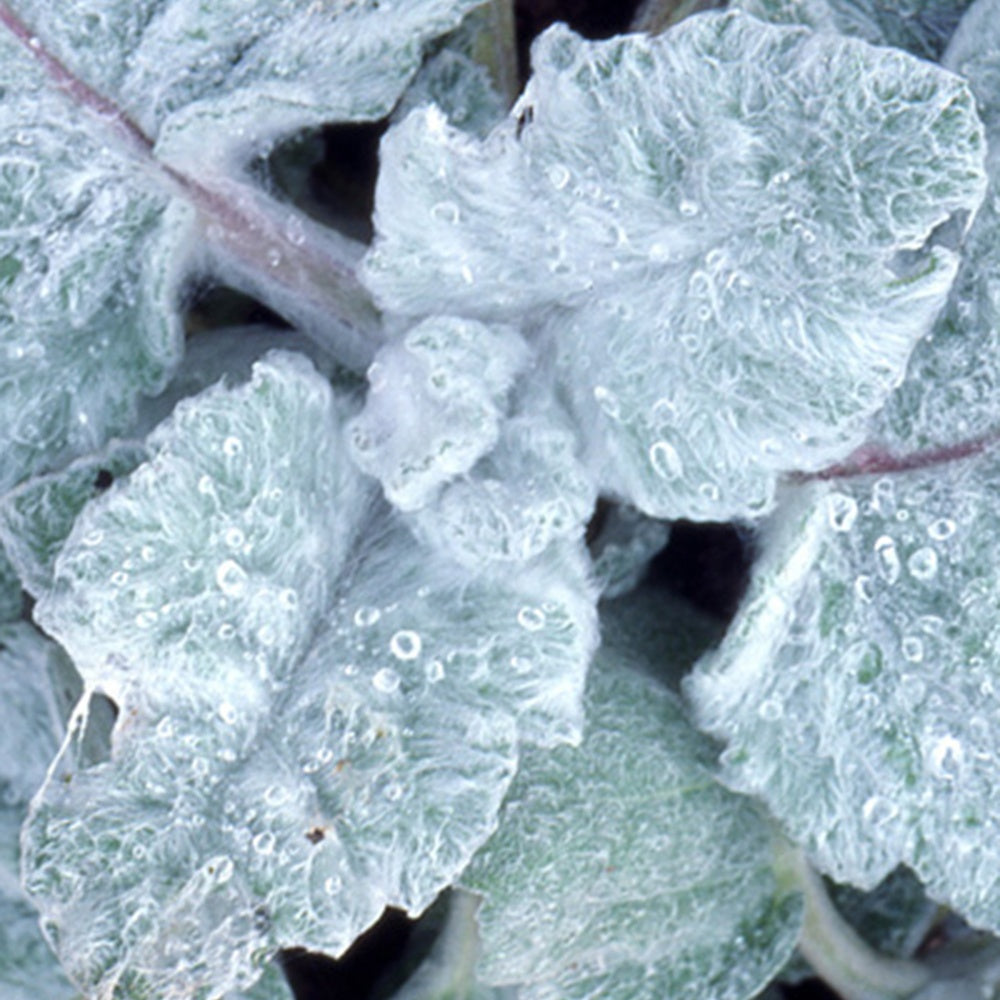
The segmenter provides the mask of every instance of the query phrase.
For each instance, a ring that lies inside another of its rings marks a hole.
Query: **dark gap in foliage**
[[[400,909],[387,907],[379,920],[360,936],[339,959],[301,948],[286,949],[278,953],[278,960],[296,1000],[386,1000],[396,992],[428,955],[440,931],[449,903],[449,895],[446,891],[419,919],[411,919]]]
[[[818,979],[807,979],[798,984],[782,986],[782,991],[786,1000],[841,1000],[840,995],[831,990],[824,982]]]
[[[111,756],[111,734],[119,715],[119,708],[112,699],[99,692],[92,695],[89,702],[86,721],[80,741],[82,762],[89,766],[107,762]]]
[[[107,490],[113,483],[114,477],[110,470],[101,467],[97,472],[95,476],[93,485],[95,492],[99,493]]]
[[[753,538],[749,530],[729,524],[682,521],[672,523],[669,543],[652,561],[646,580],[647,585],[663,587],[685,598],[700,609],[727,622],[733,617],[747,588],[754,554]]]
[[[262,325],[280,329],[291,329],[290,325],[280,316],[252,297],[226,286],[215,284],[208,280],[202,280],[193,284],[187,294],[188,304],[184,320],[186,337],[190,338],[209,331],[235,326]]]
[[[552,24],[558,22],[567,23],[573,30],[589,39],[607,38],[628,31],[639,4],[638,0],[524,0],[516,0],[515,11],[518,59],[523,84],[530,75],[530,45],[534,38]]]
[[[251,173],[282,200],[288,202],[321,224],[329,227],[352,239],[367,243],[372,240],[374,199],[378,171],[380,142],[390,122],[386,118],[377,121],[333,124],[301,134],[279,145],[265,158],[260,159],[251,165]]]

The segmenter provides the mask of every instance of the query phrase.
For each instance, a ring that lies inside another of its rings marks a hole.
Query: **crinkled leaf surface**
[[[59,648],[26,623],[0,626],[0,992],[6,1000],[63,1000],[76,995],[59,971],[58,962],[39,932],[38,915],[24,894],[19,881],[19,833],[29,799],[42,783],[48,765],[62,738],[65,714],[69,707],[64,687],[73,670]]]
[[[444,486],[434,504],[416,513],[414,521],[417,534],[430,545],[472,568],[484,563],[507,564],[531,560],[543,553],[550,544],[581,540],[596,500],[596,491],[579,454],[579,441],[566,412],[542,379],[542,384],[524,382],[502,425],[496,446],[465,475]]]
[[[142,158],[119,141],[109,124],[81,111],[65,94],[56,90],[39,63],[0,27],[0,429],[0,489],[10,487],[32,471],[56,467],[65,460],[100,446],[108,435],[125,430],[133,419],[136,396],[159,392],[181,353],[181,331],[177,312],[178,256],[191,220],[191,211],[168,195],[148,174]]]
[[[925,244],[933,229],[954,214],[974,211],[982,197],[984,141],[971,96],[962,81],[921,60],[849,38],[769,25],[737,12],[700,15],[655,38],[636,35],[588,44],[560,26],[540,37],[533,50],[534,79],[510,118],[480,142],[448,126],[434,108],[415,112],[385,137],[376,208],[377,241],[366,262],[366,281],[386,308],[416,316],[445,311],[487,320],[530,321],[532,334],[553,340],[563,383],[586,434],[593,474],[600,485],[655,515],[719,519],[760,514],[771,502],[774,479],[782,470],[817,468],[861,440],[864,422],[899,379],[909,354],[943,303],[958,262],[954,250]]]
[[[204,264],[192,242],[193,205],[207,211],[214,266],[237,267],[230,280],[247,285],[325,336],[338,326],[329,301],[315,307],[316,268],[337,260],[328,236],[315,232],[294,213],[281,215],[231,182],[245,160],[280,135],[323,122],[378,118],[389,111],[418,67],[424,42],[454,25],[481,0],[431,0],[390,4],[294,0],[203,4],[198,0],[57,3],[52,0],[24,0],[0,6],[0,427],[0,490],[100,447],[110,435],[128,432],[138,396],[159,393],[181,356],[178,286],[188,270]],[[357,319],[369,310],[355,297],[343,308]],[[264,247],[247,275],[248,242]],[[188,167],[196,181],[163,167]],[[366,352],[354,342],[346,353]]]
[[[248,385],[213,388],[189,401],[146,441],[153,458],[85,507],[56,563],[54,588],[38,602],[37,615],[74,655],[87,684],[113,694],[121,709],[108,759],[91,761],[81,754],[81,732],[72,734],[26,828],[28,886],[56,933],[59,955],[74,980],[97,992],[117,983],[180,991],[238,989],[253,983],[264,955],[286,945],[339,953],[390,904],[418,911],[455,878],[492,829],[523,740],[548,746],[580,737],[582,677],[594,642],[593,601],[579,549],[552,550],[512,580],[470,574],[419,545],[347,460],[344,423],[355,406],[335,399],[328,384],[299,356],[276,352],[257,364]]]
[[[769,539],[745,605],[717,654],[709,655],[687,684],[700,724],[727,741],[724,776],[736,788],[762,796],[798,842],[836,879],[870,888],[901,861],[921,876],[931,896],[947,903],[978,925],[1000,928],[995,791],[1000,784],[1000,744],[993,721],[998,710],[997,605],[1000,583],[994,559],[1000,465],[992,454],[945,466],[799,489],[781,511],[783,522]]]
[[[498,441],[506,395],[518,371],[525,366],[530,356],[527,346],[513,328],[491,328],[479,322],[439,316],[422,322],[407,332],[402,339],[380,350],[368,372],[369,389],[363,410],[350,426],[353,458],[361,469],[381,480],[386,497],[400,510],[415,510],[427,504],[442,484],[469,470]]]
[[[917,348],[905,380],[872,427],[873,449],[864,459],[887,472],[794,491],[783,514],[788,526],[773,535],[746,606],[718,658],[709,658],[689,688],[704,724],[729,741],[727,776],[737,787],[757,791],[834,876],[869,887],[900,860],[914,867],[933,897],[946,901],[978,925],[1000,928],[994,877],[995,809],[990,805],[1000,756],[992,722],[997,670],[995,611],[1000,580],[991,554],[997,525],[996,492],[1000,467],[994,451],[981,449],[995,434],[995,363],[999,329],[991,259],[997,231],[996,197],[992,190],[967,239],[967,261],[933,335]],[[990,22],[977,4],[963,27],[950,51],[966,70],[989,122],[997,56],[991,49]],[[915,452],[914,461],[891,458]]]
[[[706,741],[690,727],[678,702],[667,690],[629,668],[655,669],[663,652],[655,643],[621,642],[614,613],[601,615],[605,640],[588,679],[586,732],[582,746],[526,755],[502,810],[500,827],[463,876],[462,883],[484,896],[479,916],[484,949],[479,971],[484,981],[499,984],[519,983],[524,998],[704,998],[732,1000],[753,996],[791,955],[802,919],[800,898],[783,885],[769,827],[750,802],[717,785],[712,776],[712,752]]]
[[[81,0],[69,10],[57,0],[17,0],[9,4],[64,62],[94,88],[116,100],[158,145],[161,156],[205,168],[205,160],[225,154],[245,155],[248,148],[272,141],[274,137],[331,121],[374,120],[387,114],[419,67],[424,43],[454,26],[483,0],[319,0],[222,0],[209,4],[194,0]]]
[[[0,498],[0,538],[25,588],[33,595],[39,595],[51,586],[54,561],[71,530],[76,517],[86,504],[119,477],[130,472],[148,456],[141,443],[113,442],[100,453],[79,459],[60,471],[32,478]]]
[[[971,0],[913,0],[903,3],[888,0],[736,0],[736,6],[762,19],[775,23],[805,25],[818,30],[835,31],[860,38],[874,44],[895,46],[927,59],[938,61]]]
[[[14,621],[21,617],[22,605],[21,584],[16,570],[2,546],[0,544],[0,623]]]

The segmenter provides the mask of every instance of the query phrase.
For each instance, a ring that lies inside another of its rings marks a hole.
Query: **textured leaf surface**
[[[584,559],[577,548],[547,551],[545,561],[522,567],[515,581],[472,574],[424,549],[373,495],[346,457],[345,421],[356,406],[338,400],[302,357],[276,352],[255,366],[250,383],[231,389],[220,385],[185,403],[146,441],[153,458],[84,508],[56,563],[55,588],[38,602],[37,615],[76,657],[87,684],[112,693],[121,708],[109,759],[87,759],[79,731],[70,738],[26,828],[28,886],[58,933],[59,954],[73,978],[96,992],[117,983],[179,991],[245,989],[255,980],[263,957],[278,947],[302,946],[339,954],[390,904],[419,912],[455,877],[490,833],[524,741],[548,746],[580,738],[582,677],[594,642],[594,618]]]
[[[0,623],[14,621],[21,617],[22,603],[21,586],[18,574],[1,544],[0,546]]]
[[[316,3],[311,0],[224,0],[209,5],[196,0],[83,0],[68,11],[56,0],[18,0],[11,5],[57,54],[94,88],[118,100],[168,159],[201,165],[228,147],[245,155],[255,144],[329,121],[374,120],[388,113],[419,66],[424,42],[454,27],[480,0],[404,0],[400,2],[337,0]]]
[[[994,556],[998,521],[994,497],[1000,482],[1000,466],[993,455],[883,478],[865,477],[798,491],[768,543],[744,608],[717,654],[708,656],[688,686],[701,725],[727,741],[724,776],[734,787],[761,795],[795,838],[837,879],[870,888],[901,861],[917,872],[934,898],[948,903],[976,924],[1000,928],[996,855],[998,824],[993,792],[1000,782],[1000,745],[993,723],[998,707],[996,603],[1000,585]]]
[[[137,158],[121,148],[109,125],[81,111],[55,88],[38,64],[5,30],[0,30],[0,452],[0,489],[10,487],[31,471],[51,468],[100,446],[108,435],[125,430],[133,418],[136,396],[159,391],[181,353],[181,331],[175,302],[179,277],[174,261],[190,223],[189,211],[160,190]]]
[[[59,971],[57,961],[39,931],[38,916],[21,889],[19,879],[19,832],[29,799],[43,782],[47,766],[62,739],[65,715],[70,709],[64,680],[73,676],[63,653],[28,624],[0,625],[0,991],[6,1000],[63,1000],[76,995]]]
[[[441,485],[468,471],[483,454],[491,450],[499,437],[506,393],[530,355],[526,344],[512,328],[491,328],[474,321],[443,317],[422,321],[397,342],[380,350],[368,372],[369,389],[362,412],[351,424],[352,455],[358,466],[381,481],[386,497],[401,510],[414,510],[426,505]]]
[[[690,728],[677,701],[666,690],[629,668],[655,669],[664,651],[654,643],[637,644],[619,639],[615,614],[601,615],[605,641],[588,679],[586,735],[580,748],[560,748],[548,754],[527,754],[502,810],[500,826],[461,880],[485,898],[479,915],[484,946],[480,974],[487,983],[521,983],[520,996],[574,998],[744,998],[754,995],[789,957],[797,937],[802,910],[798,897],[780,886],[769,828],[751,804],[717,785],[712,777],[712,753],[706,741]]]
[[[737,0],[736,6],[764,20],[784,24],[801,24],[819,30],[835,31],[861,38],[873,44],[889,45],[904,49],[918,56],[937,61],[941,56],[971,0],[912,0],[904,3],[882,0]]]
[[[0,498],[0,538],[15,566],[25,589],[36,596],[49,589],[52,583],[55,558],[70,532],[76,517],[86,504],[119,477],[130,472],[147,457],[142,444],[115,442],[99,454],[79,459],[60,472],[34,477]]]
[[[968,90],[958,79],[908,55],[834,35],[773,26],[735,12],[697,16],[656,38],[634,35],[591,44],[556,26],[533,49],[535,76],[511,117],[480,143],[449,127],[433,108],[415,112],[385,138],[376,209],[377,242],[366,263],[367,282],[386,308],[417,316],[446,310],[487,320],[529,321],[535,336],[553,338],[562,379],[587,438],[593,474],[601,485],[654,515],[720,519],[758,514],[770,505],[775,474],[790,468],[817,468],[861,441],[864,421],[884,400],[944,300],[958,260],[945,246],[923,247],[933,229],[954,213],[973,211],[983,195],[983,138]]]
[[[446,485],[433,505],[417,513],[414,519],[417,533],[430,545],[471,568],[486,563],[508,564],[535,559],[553,542],[580,541],[597,498],[594,486],[579,456],[579,442],[566,413],[546,387],[524,383],[501,428],[498,443],[467,475]]]

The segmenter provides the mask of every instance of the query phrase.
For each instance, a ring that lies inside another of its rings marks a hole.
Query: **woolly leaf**
[[[399,341],[380,350],[368,372],[369,390],[362,413],[353,421],[350,430],[353,456],[360,468],[381,480],[387,499],[403,511],[423,507],[442,484],[469,470],[496,442],[504,409],[504,397],[518,371],[525,366],[530,352],[521,338],[510,328],[490,328],[478,322],[442,317],[419,323]]]
[[[99,454],[79,459],[62,471],[32,478],[0,498],[0,537],[26,589],[35,596],[51,587],[54,561],[81,509],[120,476],[132,471],[146,456],[144,448],[136,443],[114,442]]]
[[[512,408],[513,412],[502,424],[498,445],[465,476],[445,486],[435,504],[417,513],[414,519],[417,534],[433,547],[471,568],[486,563],[510,564],[537,558],[552,542],[580,541],[596,500],[593,485],[577,453],[578,441],[562,407],[544,390],[533,393],[530,388]]]
[[[556,26],[535,42],[533,80],[510,118],[481,142],[449,127],[433,108],[414,112],[385,138],[376,207],[377,241],[366,262],[367,281],[385,308],[417,316],[444,311],[488,320],[524,321],[554,341],[560,372],[588,446],[597,484],[657,516],[718,519],[759,514],[771,504],[775,476],[784,470],[817,468],[861,441],[865,419],[882,404],[944,300],[958,261],[954,250],[925,244],[934,229],[954,214],[974,211],[982,197],[984,142],[970,93],[957,78],[910,56],[843,37],[769,25],[737,13],[698,15],[659,37],[628,36],[591,44]]]
[[[6,1000],[34,1000],[39,997],[63,1000],[76,995],[59,971],[57,961],[39,931],[38,916],[22,892],[19,879],[19,832],[29,798],[43,782],[47,766],[62,738],[65,716],[69,710],[67,684],[75,690],[73,672],[62,652],[28,624],[0,625],[0,991]]]
[[[17,572],[1,544],[0,546],[0,623],[14,621],[21,616],[22,604],[21,584]]]
[[[904,4],[886,3],[882,0],[736,0],[735,6],[766,21],[783,24],[801,24],[817,30],[834,31],[864,39],[872,44],[889,45],[904,49],[918,56],[937,61],[942,54],[971,0],[918,0]]]
[[[118,101],[168,159],[205,167],[205,158],[241,157],[280,136],[331,121],[374,120],[387,115],[420,65],[423,43],[453,27],[483,0],[411,0],[316,3],[311,0],[224,0],[207,5],[196,0],[146,0],[109,3],[91,0],[75,4],[71,14],[56,0],[18,0],[10,5],[44,38],[56,56],[73,67],[88,84]]]
[[[747,998],[759,991],[793,952],[802,916],[799,897],[785,887],[767,824],[749,803],[717,785],[712,776],[712,753],[707,743],[690,728],[676,699],[664,689],[629,669],[633,664],[649,671],[664,655],[657,643],[620,641],[614,612],[601,616],[605,641],[588,679],[586,735],[580,748],[560,748],[547,754],[527,753],[504,805],[499,828],[462,877],[462,883],[484,896],[479,918],[484,942],[479,974],[487,983],[520,985],[519,996],[578,998]]]
[[[181,331],[177,313],[178,259],[193,215],[149,177],[142,162],[108,123],[84,113],[53,84],[37,61],[0,26],[0,359],[0,452],[0,489],[8,488],[33,471],[55,467],[74,456],[95,450],[112,433],[124,431],[133,420],[136,396],[160,391],[181,353]]]
[[[54,588],[37,603],[37,615],[76,657],[87,684],[113,694],[120,708],[108,759],[86,755],[82,726],[72,732],[25,829],[27,885],[56,934],[59,956],[74,980],[95,993],[125,987],[187,994],[249,988],[267,954],[286,946],[341,953],[389,904],[420,912],[461,870],[492,830],[523,741],[549,746],[580,738],[582,677],[594,642],[593,600],[579,548],[552,548],[512,579],[469,573],[421,546],[372,494],[346,456],[345,422],[356,407],[334,397],[328,384],[299,356],[275,352],[255,365],[248,385],[217,386],[186,402],[146,442],[152,458],[84,508],[56,561]]]
[[[687,685],[700,724],[727,742],[723,776],[736,788],[762,796],[790,832],[834,878],[870,889],[901,861],[914,869],[934,898],[948,903],[976,924],[1000,929],[996,851],[998,825],[992,791],[1000,782],[1000,742],[991,721],[998,696],[995,607],[1000,583],[991,553],[998,521],[994,498],[1000,483],[1000,465],[992,454],[938,468],[915,470],[890,477],[865,477],[797,490],[781,510],[782,520],[767,539],[746,603],[718,652],[707,656]]]

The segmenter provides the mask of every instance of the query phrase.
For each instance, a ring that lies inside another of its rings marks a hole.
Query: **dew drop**
[[[280,605],[287,610],[295,610],[298,606],[298,595],[296,590],[292,588],[284,588],[279,592],[278,599]]]
[[[238,716],[236,708],[230,702],[222,702],[218,708],[218,716],[225,724],[232,725],[236,723]]]
[[[527,657],[517,656],[512,656],[510,660],[511,667],[516,674],[523,675],[529,673],[533,668],[533,661]]]
[[[95,529],[87,532],[82,539],[82,545],[89,547],[96,547],[102,543],[104,536],[104,532],[99,529]]]
[[[277,636],[274,628],[268,624],[263,624],[257,631],[257,639],[260,645],[266,648],[273,646],[276,642]]]
[[[445,675],[445,671],[444,666],[440,660],[434,659],[429,662],[426,667],[426,676],[431,683],[436,683],[442,680]]]
[[[381,612],[378,608],[366,606],[362,606],[357,609],[353,617],[354,624],[358,627],[369,627],[375,624],[381,618]]]
[[[902,639],[901,646],[901,650],[904,658],[908,661],[914,663],[918,663],[922,661],[924,657],[924,649],[922,640],[918,637],[914,636],[907,636]]]
[[[897,815],[898,809],[890,800],[878,795],[874,795],[867,799],[862,807],[862,816],[865,821],[875,826],[882,826],[889,822]]]
[[[230,457],[234,457],[242,452],[243,446],[241,439],[235,436],[229,436],[224,441],[222,447],[224,454]]]
[[[563,164],[557,163],[549,166],[547,170],[547,176],[549,181],[556,190],[563,190],[567,185],[571,178],[570,170]]]
[[[272,268],[276,268],[282,263],[282,255],[279,249],[273,247],[268,249],[267,254],[266,254],[268,262]]]
[[[212,479],[209,475],[205,474],[200,477],[197,486],[199,493],[206,495],[211,495],[214,491],[214,485]]]
[[[400,630],[393,635],[390,641],[390,652],[398,659],[405,661],[414,660],[420,655],[422,644],[421,636],[413,630]]]
[[[140,557],[143,561],[148,563],[153,561],[155,557],[155,550],[153,546],[149,545],[143,545],[140,550]]]
[[[449,224],[454,224],[458,222],[460,218],[460,210],[457,204],[452,201],[442,201],[433,205],[431,209],[431,214],[434,219]]]
[[[397,782],[392,782],[387,784],[383,793],[386,799],[392,802],[399,801],[403,795],[403,788],[401,784]]]
[[[898,580],[901,570],[901,564],[894,540],[890,536],[884,535],[878,538],[874,544],[874,548],[878,571],[882,578],[891,585]]]
[[[135,620],[136,626],[142,629],[148,629],[154,626],[158,620],[158,616],[157,612],[150,610],[145,610],[137,614]]]
[[[389,668],[382,668],[375,673],[372,679],[372,684],[375,689],[381,693],[387,694],[391,694],[398,690],[400,683],[400,678],[397,672]]]
[[[952,781],[960,775],[964,762],[964,748],[959,740],[949,735],[940,738],[932,745],[928,757],[930,770],[933,776],[941,780]]]
[[[219,626],[217,633],[218,637],[223,640],[230,640],[236,635],[236,629],[231,623],[225,622]]]
[[[907,566],[910,573],[914,578],[923,581],[930,580],[936,575],[938,568],[938,556],[934,549],[926,546],[915,551],[908,559]]]
[[[342,881],[339,877],[331,876],[325,879],[324,884],[324,889],[327,894],[334,895],[340,891],[342,887]]]
[[[216,582],[220,590],[228,596],[239,597],[245,593],[247,580],[247,575],[240,565],[231,559],[227,559],[220,563],[216,572]]]
[[[230,880],[234,872],[234,866],[232,860],[227,857],[222,857],[209,864],[215,871],[215,879],[218,884],[224,884]]]
[[[266,831],[254,836],[252,843],[253,849],[258,853],[265,856],[272,854],[275,846],[275,837],[270,831]]]
[[[620,418],[621,412],[620,402],[616,394],[604,386],[599,385],[594,388],[593,392],[594,398],[603,412],[612,419],[616,420]]]
[[[861,574],[855,579],[854,586],[855,596],[864,603],[871,603],[874,598],[874,591],[873,582],[870,576],[866,574]]]
[[[518,611],[517,620],[520,626],[528,631],[536,632],[544,628],[546,621],[546,617],[543,611],[539,608],[528,606],[524,606]]]
[[[229,548],[238,549],[242,547],[245,541],[245,536],[243,531],[237,527],[231,527],[225,532],[224,539],[225,543]]]
[[[855,499],[843,493],[832,493],[828,498],[828,517],[830,525],[835,532],[849,532],[856,521],[858,514],[858,506]]]
[[[649,451],[650,461],[657,475],[666,480],[677,480],[683,473],[683,464],[677,451],[670,443],[664,440],[658,440],[651,445]]]
[[[127,573],[119,569],[111,574],[110,580],[113,585],[117,587],[122,587],[127,584],[129,577]]]
[[[758,709],[758,713],[761,718],[766,721],[776,721],[783,716],[784,710],[780,701],[773,699],[766,699],[760,705]]]
[[[943,541],[949,538],[955,533],[957,525],[954,520],[947,518],[940,518],[932,522],[928,527],[927,531],[931,538],[936,541]]]
[[[687,217],[692,217],[698,214],[700,209],[698,203],[693,200],[684,198],[679,203],[678,208],[681,215]]]

